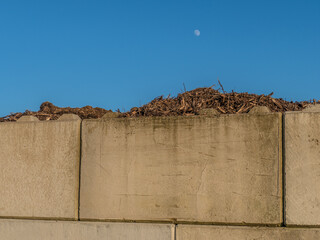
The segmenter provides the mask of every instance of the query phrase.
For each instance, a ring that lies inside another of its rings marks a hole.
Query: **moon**
[[[195,36],[199,37],[200,35],[200,30],[197,29],[195,30],[194,31]]]

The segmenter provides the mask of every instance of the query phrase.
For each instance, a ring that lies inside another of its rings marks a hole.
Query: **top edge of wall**
[[[313,111],[315,112],[312,111],[287,111],[289,112],[284,112],[284,115],[299,114],[320,114],[320,111],[318,112]]]
[[[44,123],[63,122],[69,122],[82,121],[82,120],[78,115],[72,114],[63,114],[59,119],[55,120],[40,120],[35,116],[23,116],[21,117],[16,121],[0,122],[0,124],[17,124],[15,123],[22,124],[28,124],[32,123],[35,124],[40,123]]]
[[[254,115],[268,115],[273,114],[280,115],[285,114],[283,115],[292,114],[320,114],[320,108],[318,109],[306,109],[303,111],[298,111],[276,112],[261,112],[234,114],[208,114],[192,115],[188,116],[184,115],[178,116],[152,116],[130,117],[118,117],[117,115],[107,116],[103,116],[102,118],[94,119],[82,119],[74,114],[65,114],[61,116],[58,120],[40,120],[33,116],[24,116],[21,118],[27,117],[33,117],[37,120],[20,120],[16,121],[0,122],[0,124],[12,124],[17,123],[21,124],[32,123],[44,123],[48,122],[53,123],[53,122],[72,121],[108,121],[112,119],[122,119],[139,120],[146,119],[144,120],[151,119],[181,119],[204,118],[208,118],[231,117],[249,116]],[[72,116],[66,116],[68,115],[74,115]]]
[[[320,104],[316,104],[314,105],[310,105],[306,107],[306,108],[301,111],[290,111],[284,113],[286,114],[291,114],[300,112],[301,113],[320,113]]]
[[[83,121],[100,121],[119,120],[143,120],[162,119],[192,119],[211,118],[219,118],[224,117],[222,118],[237,117],[251,116],[260,115],[282,115],[282,113],[280,112],[272,112],[270,113],[259,113],[251,114],[247,113],[243,114],[229,114],[209,115],[196,115],[184,116],[186,115],[180,116],[152,116],[132,117],[111,117],[107,118],[91,119],[83,119]]]

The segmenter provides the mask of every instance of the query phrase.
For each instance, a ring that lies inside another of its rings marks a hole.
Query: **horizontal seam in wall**
[[[22,217],[16,216],[0,216],[0,221],[1,219],[6,220],[35,220],[52,221],[69,221],[67,222],[73,221],[78,221],[78,219],[76,218],[67,218],[51,217],[26,217],[20,216]]]
[[[276,224],[268,223],[242,223],[222,222],[201,222],[189,221],[167,220],[169,221],[164,220],[160,221],[156,220],[140,220],[120,219],[122,220],[114,219],[93,219],[81,218],[80,221],[89,222],[113,222],[134,223],[151,223],[156,224],[154,223],[161,224],[176,224],[197,225],[206,225],[227,226],[243,226],[264,227],[280,227],[281,223]]]

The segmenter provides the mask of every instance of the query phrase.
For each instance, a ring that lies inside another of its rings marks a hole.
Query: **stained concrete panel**
[[[78,218],[79,163],[80,155],[80,127],[81,121],[62,121],[26,122],[25,121],[12,123],[0,123],[0,217],[29,218],[51,218],[74,219]]]
[[[172,228],[170,225],[158,224],[123,223],[96,223],[84,222],[62,221],[54,222],[56,221],[22,220],[0,220],[0,240],[58,240],[122,240],[171,240],[171,232]]]
[[[281,138],[281,114],[236,115],[226,115],[218,117],[180,117],[121,119],[117,118],[102,120],[83,120],[80,214],[80,219],[124,219],[133,220],[180,221],[279,224],[282,220],[281,197],[281,150],[280,146]]]
[[[178,225],[176,231],[176,240],[213,240],[217,239],[222,240],[256,240],[260,239],[267,240],[316,240],[320,239],[320,229],[304,228],[277,228],[255,227],[235,227],[213,226],[202,226],[182,225]]]
[[[286,223],[290,225],[320,225],[320,140],[320,113],[295,112],[285,113],[285,143],[284,141],[285,151],[286,195]]]

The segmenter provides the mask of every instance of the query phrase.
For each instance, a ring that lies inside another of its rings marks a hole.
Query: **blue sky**
[[[320,99],[320,0],[314,0],[214,0],[208,1],[172,0],[168,1],[80,0],[37,0],[25,1],[11,0],[0,2],[0,116],[28,109],[36,111],[42,102],[50,101],[56,105],[76,107],[91,105],[114,110],[118,108],[122,111],[144,104],[160,95],[177,94],[186,86],[187,90],[216,84],[218,77],[226,90],[245,91],[258,94],[275,92],[275,97],[281,97],[287,100],[299,100]],[[200,37],[193,34],[196,29],[200,30]]]

